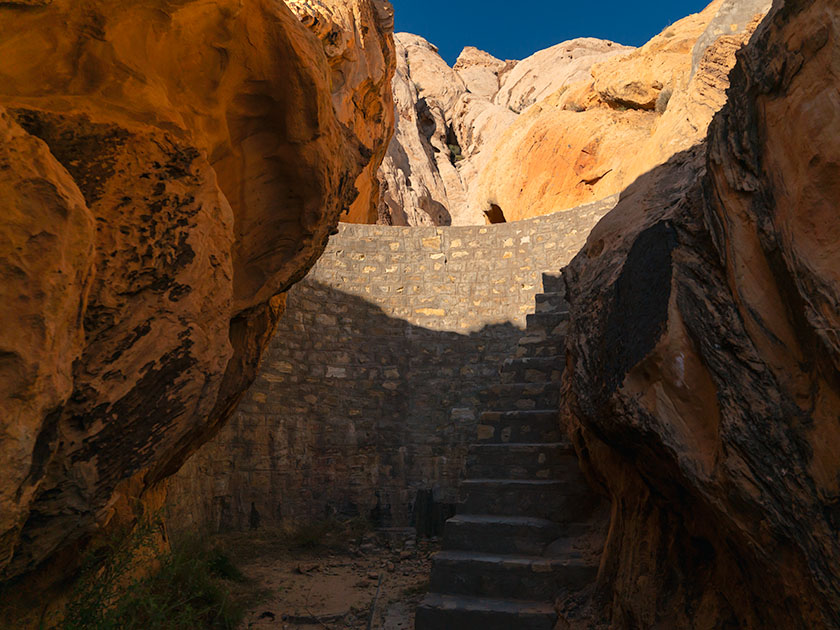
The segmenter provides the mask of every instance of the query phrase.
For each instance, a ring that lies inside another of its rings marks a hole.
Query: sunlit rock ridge
[[[769,0],[742,2],[715,0],[702,12],[677,21],[638,50],[605,40],[582,38],[564,42],[519,61],[503,61],[474,48],[465,48],[452,69],[437,53],[435,46],[417,35],[397,34],[397,73],[393,82],[397,113],[396,131],[379,174],[383,186],[379,221],[399,225],[457,225],[514,220],[562,211],[615,194],[653,167],[702,140],[712,116],[723,105],[735,51],[745,43],[770,5]]]

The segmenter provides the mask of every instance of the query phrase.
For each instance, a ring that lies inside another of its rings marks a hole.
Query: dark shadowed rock
[[[590,611],[606,628],[679,628],[800,629],[840,627],[840,539],[840,420],[840,344],[837,333],[840,316],[840,178],[840,97],[837,90],[840,9],[833,3],[816,0],[787,1],[777,6],[742,53],[730,81],[729,102],[713,122],[707,142],[681,154],[636,181],[624,192],[617,208],[600,223],[566,273],[572,318],[565,383],[569,424],[585,467],[613,502],[610,533],[599,577],[599,590]]]

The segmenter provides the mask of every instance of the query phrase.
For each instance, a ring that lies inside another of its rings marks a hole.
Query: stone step
[[[526,315],[526,329],[529,334],[533,334],[537,331],[544,331],[547,336],[552,336],[556,334],[565,335],[568,329],[569,315],[568,310],[556,312],[538,312]],[[558,332],[558,327],[562,327]]]
[[[505,359],[500,369],[500,379],[502,383],[537,383],[553,381],[559,381],[562,377],[565,360],[565,356],[561,354],[552,356],[516,358]]]
[[[565,343],[566,339],[564,334],[548,335],[543,332],[535,332],[532,334],[526,335],[520,339],[514,354],[514,358],[534,357],[543,357],[563,355],[565,351]]]
[[[481,413],[478,426],[478,443],[555,443],[563,440],[563,436],[559,421],[559,415],[556,409],[538,410],[488,411]]]
[[[561,293],[565,295],[565,283],[561,273],[557,272],[558,273],[542,273],[542,293]]]
[[[557,312],[568,311],[569,306],[564,293],[556,292],[550,292],[548,293],[536,294],[535,298],[536,310],[537,313],[550,312]]]
[[[444,533],[444,550],[480,551],[490,553],[536,555],[543,555],[547,547],[561,536],[564,528],[551,521],[539,518],[465,514],[455,516],[446,522]]]
[[[527,444],[519,443],[495,444],[474,444],[469,447],[466,463],[466,478],[544,479],[564,479],[577,477],[579,473],[578,459],[571,445],[566,442]]]
[[[597,574],[597,567],[574,554],[560,558],[547,558],[540,556],[484,553],[468,551],[442,551],[433,556],[430,588],[431,592],[491,598],[508,598],[514,600],[552,601],[561,594],[579,590],[593,581]]]
[[[428,593],[416,610],[415,630],[553,630],[557,619],[556,612],[551,604],[540,602],[518,601]]]
[[[480,391],[478,395],[484,409],[497,411],[547,409],[558,408],[561,382],[556,382],[496,384]]]
[[[577,476],[570,480],[522,480],[500,479],[468,479],[461,483],[460,491],[463,501],[456,510],[459,515],[470,514],[481,514],[503,516],[523,516],[551,520],[561,524],[582,522],[589,516],[597,505],[597,498]]]

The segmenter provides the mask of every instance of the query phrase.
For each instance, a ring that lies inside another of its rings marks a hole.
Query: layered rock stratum
[[[474,48],[465,49],[452,69],[441,59],[433,45],[414,35],[398,34],[398,71],[394,83],[398,128],[380,172],[383,190],[380,221],[403,225],[484,223],[485,219],[510,221],[565,210],[618,193],[642,174],[703,139],[712,116],[724,104],[728,72],[735,62],[734,53],[748,40],[770,0],[742,2],[715,0],[703,12],[679,20],[638,50],[594,38],[575,39],[538,52],[523,61],[502,61]]]
[[[840,377],[840,214],[840,99],[838,95],[840,11],[835,3],[817,0],[781,1],[737,59],[726,104],[713,121],[706,141],[681,151],[628,186],[614,211],[602,220],[565,273],[571,310],[566,376],[567,419],[584,466],[613,504],[593,607],[577,621],[570,602],[561,602],[572,628],[679,628],[800,629],[840,627],[840,515]]]
[[[375,174],[393,128],[390,84],[393,72],[392,8],[381,0],[293,1],[253,1],[123,3],[110,0],[36,2],[13,0],[0,3],[0,194],[5,204],[0,226],[0,323],[0,462],[0,582],[40,573],[57,582],[67,576],[87,541],[120,524],[130,524],[158,482],[173,471],[223,423],[250,382],[283,305],[283,292],[317,260],[343,212],[368,222],[379,203]]]

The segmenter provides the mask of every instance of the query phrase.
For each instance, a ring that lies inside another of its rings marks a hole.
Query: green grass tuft
[[[206,538],[196,536],[173,542],[171,552],[157,553],[155,529],[160,523],[150,523],[137,528],[130,534],[115,538],[87,561],[67,609],[62,630],[194,630],[200,628],[211,630],[234,630],[244,617],[248,597],[241,586],[246,580],[242,573],[222,550],[211,545]]]

